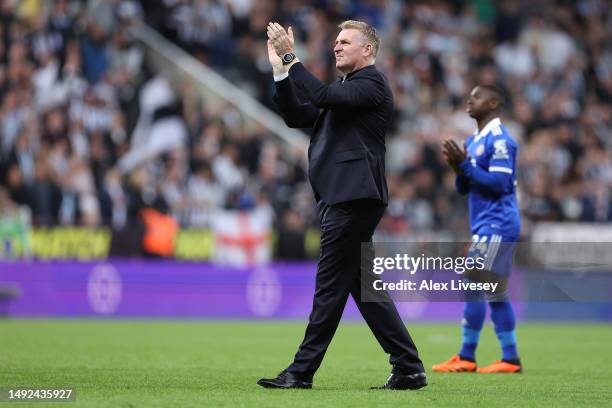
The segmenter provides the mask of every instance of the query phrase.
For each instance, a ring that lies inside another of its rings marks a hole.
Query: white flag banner
[[[215,249],[213,253],[213,262],[220,264],[236,266],[255,265],[262,265],[271,261],[271,247],[272,213],[268,207],[257,207],[248,211],[229,210],[216,212],[212,220],[212,228],[215,235]]]

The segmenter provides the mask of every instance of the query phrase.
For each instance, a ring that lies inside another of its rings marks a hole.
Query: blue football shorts
[[[508,278],[512,269],[513,256],[518,238],[518,234],[503,234],[500,230],[491,228],[480,228],[472,237],[472,243],[468,251],[468,256],[475,259],[478,257],[482,258],[481,262],[484,264],[483,270],[494,273],[496,275],[503,278]]]

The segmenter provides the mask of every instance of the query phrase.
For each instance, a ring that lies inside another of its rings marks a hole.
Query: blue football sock
[[[507,301],[501,302],[490,302],[491,312],[491,318],[495,327],[495,331],[502,349],[502,360],[513,361],[518,359],[517,345],[515,327],[515,317],[511,303]]]
[[[467,360],[475,361],[475,353],[485,318],[486,312],[486,305],[484,301],[473,301],[471,302],[466,302],[464,308],[464,314],[462,324],[462,330],[463,338],[461,350],[459,353],[460,357]]]

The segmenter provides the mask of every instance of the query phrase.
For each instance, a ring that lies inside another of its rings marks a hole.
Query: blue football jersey
[[[508,131],[501,123],[499,118],[494,118],[481,131],[469,137],[466,142],[468,156],[471,166],[480,168],[490,173],[499,172],[509,175],[500,187],[501,193],[494,193],[489,189],[470,179],[468,193],[471,231],[473,235],[483,228],[498,230],[505,235],[518,237],[520,230],[520,213],[516,195],[516,162],[518,146]]]

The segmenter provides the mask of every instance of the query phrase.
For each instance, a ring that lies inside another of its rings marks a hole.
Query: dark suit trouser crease
[[[371,281],[379,278],[370,271],[364,274],[364,283],[360,272],[362,256],[372,259],[373,251],[371,244],[372,235],[386,208],[379,202],[371,200],[359,200],[330,206],[319,200],[318,208],[321,225],[321,248],[316,277],[316,286],[312,310],[304,339],[287,371],[310,377],[319,367],[338,326],[349,295],[352,296],[366,322],[384,351],[390,355],[390,363],[394,366],[393,371],[408,374],[424,371],[417,349],[388,294],[376,292],[377,299],[386,301],[362,302],[362,290],[371,289]],[[370,243],[362,254],[361,242]]]

